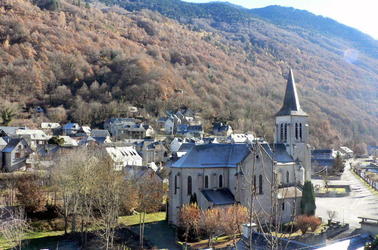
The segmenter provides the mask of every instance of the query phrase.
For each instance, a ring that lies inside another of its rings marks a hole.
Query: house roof
[[[41,124],[41,128],[44,129],[50,129],[59,128],[60,126],[60,124],[58,123],[46,122],[42,122]]]
[[[135,161],[139,161],[142,159],[140,155],[136,152],[136,150],[132,147],[122,146],[124,147],[106,147],[106,151],[112,159],[116,162],[121,162],[126,161],[129,159]]]
[[[7,145],[2,151],[3,152],[8,153],[13,151],[22,140],[25,140],[21,138],[12,138]]]
[[[284,144],[272,144],[270,145],[266,143],[262,143],[261,145],[267,153],[273,160],[278,162],[281,163],[289,163],[294,162],[294,160],[291,155],[287,152],[286,147]]]
[[[0,130],[4,132],[5,134],[9,136],[14,135],[16,135],[16,131],[19,130],[24,129],[28,129],[25,127],[16,127],[4,126],[0,126]]]
[[[66,124],[63,126],[63,129],[78,129],[80,127],[78,123],[74,123],[70,122]]]
[[[298,95],[297,93],[295,81],[292,69],[290,69],[288,77],[286,90],[283,105],[279,112],[275,115],[278,116],[294,115],[301,116],[307,116],[307,115],[302,109],[300,105]]]
[[[97,129],[93,129],[90,133],[92,137],[109,137],[110,135],[109,131],[107,130]]]
[[[211,189],[207,189],[201,190],[201,192],[207,200],[215,205],[228,205],[233,204],[235,203],[235,199],[234,196],[228,188],[224,188],[222,189],[217,189],[215,190]]]
[[[250,149],[248,144],[203,144],[194,146],[190,151],[177,161],[171,165],[175,168],[201,168],[224,167],[235,167],[245,159],[249,153]]]
[[[18,129],[17,131],[16,129],[16,134],[19,135],[26,135],[30,136],[30,139],[35,140],[48,140],[52,137],[51,136],[47,136],[44,131],[40,130],[24,129]]]
[[[335,159],[313,159],[311,160],[313,164],[315,164],[319,166],[325,166],[329,167],[334,165]]]

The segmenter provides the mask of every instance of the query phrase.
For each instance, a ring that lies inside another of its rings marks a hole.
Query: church
[[[281,223],[291,221],[300,211],[300,201],[302,194],[301,188],[306,180],[311,180],[311,150],[308,144],[309,134],[308,115],[301,109],[293,73],[291,69],[288,75],[285,95],[282,107],[275,116],[275,128],[274,143],[270,144],[263,140],[256,140],[245,143],[223,144],[207,144],[197,145],[189,152],[175,162],[170,166],[169,189],[169,203],[168,214],[169,222],[178,225],[178,213],[183,204],[187,204],[192,200],[196,200],[201,209],[238,204],[244,205],[253,211],[256,217],[266,220],[273,217],[279,218]]]

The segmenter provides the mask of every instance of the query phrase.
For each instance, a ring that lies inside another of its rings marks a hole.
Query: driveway
[[[342,222],[349,223],[351,228],[359,228],[360,226],[358,217],[363,217],[378,218],[378,195],[373,194],[369,189],[367,189],[364,183],[353,175],[350,170],[349,162],[347,162],[345,170],[340,180],[330,181],[330,184],[350,185],[351,189],[350,195],[346,197],[330,198],[316,197],[316,206],[317,204],[316,214],[324,219],[322,220],[324,221],[328,220],[327,210],[329,210],[337,212],[336,220]],[[323,181],[319,180],[312,180],[314,185],[323,185]]]

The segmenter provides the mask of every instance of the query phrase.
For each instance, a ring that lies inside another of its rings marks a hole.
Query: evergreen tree
[[[338,172],[342,172],[344,171],[344,167],[345,167],[344,163],[339,152],[338,152],[336,156],[335,161],[333,165],[333,167],[334,171]]]
[[[189,204],[196,204],[197,205],[198,204],[197,200],[196,193],[195,193],[191,195]]]
[[[302,214],[306,214],[306,215],[310,216],[315,214],[316,207],[315,200],[314,189],[312,184],[311,181],[306,181],[303,188],[301,203],[300,202],[301,210]]]

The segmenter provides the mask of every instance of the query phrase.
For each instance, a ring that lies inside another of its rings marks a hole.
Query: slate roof
[[[4,126],[0,126],[0,130],[4,132],[5,134],[9,136],[14,135],[16,135],[16,131],[22,129],[26,129],[26,127],[16,127]]]
[[[78,123],[74,123],[70,122],[66,124],[63,126],[63,129],[67,130],[72,129],[79,129],[80,127]]]
[[[207,189],[201,190],[201,192],[207,200],[215,205],[230,205],[235,203],[235,199],[234,196],[228,188],[225,188],[221,189],[217,189],[215,190],[211,189]]]
[[[294,115],[301,116],[307,116],[307,115],[302,109],[300,105],[298,95],[297,93],[295,81],[292,69],[291,68],[288,77],[287,85],[284,100],[283,105],[279,112],[275,115],[278,116]]]
[[[7,145],[2,151],[3,152],[8,153],[12,152],[15,148],[23,139],[19,138],[12,138]]]
[[[270,145],[266,143],[261,144],[261,145],[271,158],[280,163],[289,163],[294,162],[294,160],[290,154],[286,151],[286,146],[283,144],[272,144]]]
[[[224,167],[235,167],[245,159],[248,155],[250,151],[248,144],[203,144],[194,146],[191,151],[186,154],[176,162],[172,164],[172,167],[177,168],[201,168]]]
[[[110,134],[108,130],[97,129],[93,129],[91,132],[91,136],[94,137],[110,137]]]

